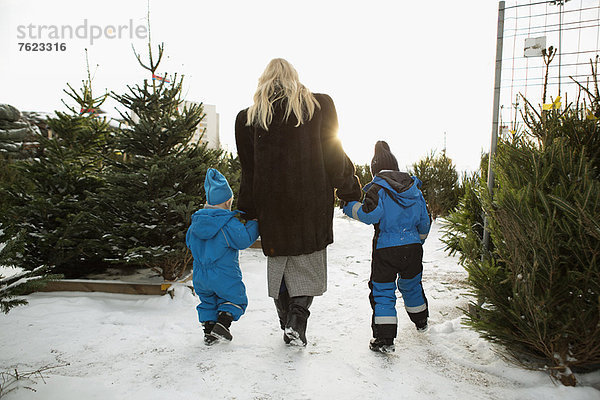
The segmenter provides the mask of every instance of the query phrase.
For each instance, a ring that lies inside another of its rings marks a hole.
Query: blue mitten
[[[348,202],[343,208],[343,210],[344,214],[350,217],[353,217],[352,212],[352,210],[355,204],[359,202],[356,201],[350,201],[352,202]]]

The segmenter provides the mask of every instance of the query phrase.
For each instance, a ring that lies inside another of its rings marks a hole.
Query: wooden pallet
[[[124,294],[147,295],[163,295],[169,293],[172,295],[172,286],[175,284],[184,284],[191,288],[192,271],[176,282],[150,283],[109,280],[79,279],[65,279],[48,282],[45,287],[38,289],[41,292],[56,292],[60,291],[77,292],[98,292]],[[251,248],[262,249],[260,238],[250,246]]]
[[[48,282],[45,287],[37,290],[41,292],[73,291],[82,292],[98,292],[124,294],[147,295],[162,295],[170,293],[172,297],[172,286],[175,284],[186,284],[186,286],[192,286],[188,283],[192,278],[191,271],[187,276],[175,282],[151,283],[131,282],[108,280],[76,279],[67,279],[52,281]]]

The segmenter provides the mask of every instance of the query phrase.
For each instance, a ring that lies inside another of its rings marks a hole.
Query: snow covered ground
[[[134,399],[406,399],[541,399],[600,400],[600,372],[578,376],[580,387],[568,388],[554,384],[546,373],[527,371],[507,363],[494,352],[492,346],[462,324],[460,307],[466,306],[465,273],[454,259],[443,252],[436,223],[425,246],[424,265],[424,287],[429,300],[431,316],[429,332],[417,333],[398,301],[399,331],[394,355],[373,353],[367,348],[370,337],[370,312],[367,283],[369,276],[372,228],[346,218],[337,212],[334,225],[336,242],[329,248],[329,288],[327,293],[313,302],[307,333],[309,344],[303,349],[287,347],[282,340],[273,303],[266,295],[266,261],[260,250],[250,249],[242,252],[240,259],[250,302],[246,315],[232,326],[233,342],[205,347],[195,308],[198,300],[187,287],[176,287],[174,298],[84,293],[40,293],[29,296],[30,305],[13,309],[9,314],[0,316],[0,372],[15,371],[26,372],[49,366],[56,367],[28,380],[3,398],[7,400]]]

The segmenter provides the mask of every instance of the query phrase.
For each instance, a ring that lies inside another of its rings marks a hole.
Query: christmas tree
[[[60,278],[59,275],[47,274],[48,270],[48,266],[41,266],[31,271],[24,271],[5,278],[0,276],[0,311],[7,313],[14,307],[27,304],[27,301],[21,296],[29,294],[45,286],[48,281]]]
[[[444,152],[437,156],[433,153],[413,164],[412,168],[409,173],[418,177],[422,182],[421,190],[430,210],[431,215],[434,219],[440,216],[444,216],[458,204],[459,188],[458,174],[452,161]]]
[[[150,267],[159,271],[166,280],[174,280],[191,266],[191,256],[185,244],[185,235],[192,213],[198,209],[204,201],[203,184],[207,168],[226,166],[221,158],[222,151],[208,149],[206,144],[190,141],[204,116],[202,105],[185,106],[181,96],[184,77],[159,75],[158,69],[163,56],[163,45],[158,45],[158,55],[154,57],[150,40],[148,46],[148,63],[143,62],[139,54],[135,53],[140,66],[147,71],[149,77],[140,84],[128,87],[128,93],[111,95],[126,109],[121,114],[124,123],[116,138],[117,149],[123,154],[122,159],[113,161],[106,175],[108,184],[101,196],[101,201],[105,206],[111,222],[104,239],[114,253],[113,262],[124,263],[133,267]]]
[[[565,385],[576,385],[575,372],[600,368],[600,223],[600,115],[596,60],[592,67],[592,79],[595,89],[582,88],[589,96],[587,101],[562,107],[556,99],[542,110],[537,110],[528,101],[524,114],[526,129],[500,141],[492,166],[497,178],[493,197],[485,190],[475,190],[481,205],[488,218],[493,246],[484,252],[475,251],[477,241],[467,225],[472,218],[454,219],[450,225],[462,255],[461,260],[469,273],[469,282],[477,301],[471,302],[467,314],[469,323],[485,337],[502,345],[504,350],[516,361],[530,368],[546,369]],[[461,212],[465,217],[473,213],[464,207],[477,203],[463,199]],[[460,239],[471,236],[469,241]]]
[[[68,106],[70,113],[56,112],[54,117],[47,120],[52,133],[52,138],[38,134],[37,140],[41,151],[41,157],[15,161],[11,166],[16,172],[12,179],[5,181],[0,190],[2,199],[6,201],[5,210],[0,217],[1,227],[0,242],[6,242],[6,247],[0,251],[0,264],[19,266],[27,271],[36,271],[41,266],[47,266],[50,271],[72,277],[102,268],[106,246],[102,239],[101,218],[94,196],[104,184],[101,174],[106,146],[112,131],[106,120],[87,110],[97,110],[108,95],[93,97],[91,78],[88,65],[88,76],[79,92],[69,86],[69,91],[65,91],[75,103],[76,107]]]
[[[443,233],[442,240],[446,245],[450,255],[458,255],[460,264],[469,270],[472,260],[476,260],[476,269],[483,255],[483,246],[484,216],[481,198],[487,193],[487,177],[488,155],[484,154],[481,159],[479,170],[470,174],[464,173],[460,183],[458,205],[442,220],[442,229]],[[493,250],[493,242],[489,242],[487,250]]]
[[[363,165],[355,164],[355,174],[359,179],[360,184],[363,186],[372,181],[373,177],[371,173],[370,166],[371,165],[365,164]]]

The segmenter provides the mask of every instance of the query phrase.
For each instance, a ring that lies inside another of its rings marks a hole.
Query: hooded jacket
[[[258,222],[249,220],[245,225],[234,217],[239,212],[216,208],[209,208],[200,209],[192,215],[192,222],[186,234],[186,243],[193,256],[194,269],[201,268],[209,268],[213,266],[232,267],[239,267],[238,250],[244,249],[250,246],[258,237]]]
[[[419,188],[421,181],[415,177],[411,177],[405,172],[389,171],[382,171],[375,176],[372,182],[366,185],[363,189],[366,193],[364,203],[356,202],[349,202],[343,209],[345,214],[366,224],[377,224],[375,239],[377,249],[416,243],[423,243],[429,232],[431,222],[425,201]]]

